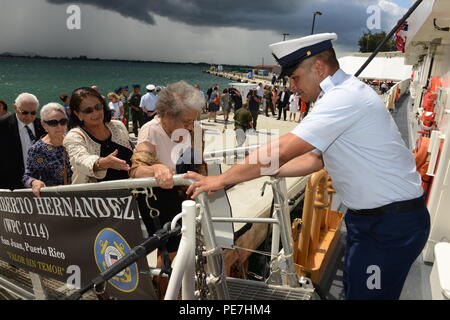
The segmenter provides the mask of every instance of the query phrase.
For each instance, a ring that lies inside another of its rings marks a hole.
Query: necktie
[[[32,143],[33,144],[34,144],[36,140],[36,136],[35,136],[30,128],[26,125],[25,126],[25,127]]]

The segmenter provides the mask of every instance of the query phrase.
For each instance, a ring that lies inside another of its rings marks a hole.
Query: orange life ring
[[[430,138],[426,137],[420,137],[416,143],[416,147],[413,153],[414,153],[414,157],[416,161],[416,167],[418,168],[424,164],[427,161],[429,144],[430,142]]]

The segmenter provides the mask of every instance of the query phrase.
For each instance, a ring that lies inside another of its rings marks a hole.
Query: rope
[[[278,257],[280,255],[273,256],[269,253],[264,251],[255,250],[247,248],[237,247],[239,246],[233,246],[233,249],[243,250],[246,251],[263,255],[274,258]]]

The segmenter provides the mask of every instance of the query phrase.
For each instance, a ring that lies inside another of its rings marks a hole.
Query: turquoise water
[[[180,80],[184,80],[193,85],[198,83],[204,92],[216,82],[222,88],[228,85],[230,80],[210,75],[202,72],[207,66],[205,65],[150,63],[111,61],[67,60],[35,59],[0,57],[0,98],[7,102],[10,111],[17,95],[23,92],[29,92],[34,94],[38,97],[41,106],[49,102],[60,102],[58,95],[65,92],[69,94],[75,89],[82,86],[98,85],[103,96],[122,85],[128,85],[131,91],[131,84],[141,84],[141,93],[146,93],[145,86],[150,83],[161,86]]]

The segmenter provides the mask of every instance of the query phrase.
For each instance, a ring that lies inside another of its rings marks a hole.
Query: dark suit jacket
[[[284,97],[284,98],[282,101],[281,99],[283,91],[281,91],[278,96],[279,96],[278,103],[278,108],[286,108],[286,107],[289,103],[290,94],[289,91],[286,91]]]
[[[25,165],[23,159],[22,148],[18,128],[18,124],[16,114],[14,113],[6,117],[2,117],[0,120],[0,145],[1,149],[0,162],[0,189],[19,189],[24,187],[21,181],[25,170]],[[41,138],[45,133],[45,131],[41,125],[40,119],[36,118],[34,122],[35,132],[37,139]]]

